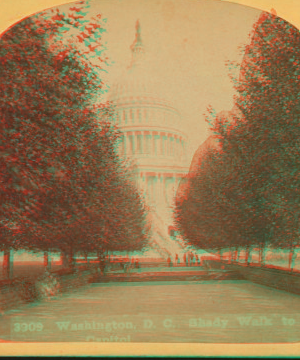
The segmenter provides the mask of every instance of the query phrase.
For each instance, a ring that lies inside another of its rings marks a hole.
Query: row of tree
[[[44,251],[59,251],[68,255],[71,265],[74,253],[100,253],[107,250],[141,250],[147,243],[146,211],[128,168],[120,161],[116,151],[119,134],[112,126],[110,121],[113,110],[110,105],[100,106],[96,101],[106,91],[101,76],[103,65],[108,61],[104,54],[101,58],[104,48],[101,35],[104,31],[101,15],[91,18],[87,18],[89,3],[81,1],[66,14],[54,9],[21,21],[3,34],[0,39],[0,66],[1,88],[0,109],[1,114],[0,129],[0,242],[8,260],[10,249],[24,249]],[[71,37],[66,41],[68,31]]]
[[[299,30],[282,19],[268,13],[263,13],[255,25],[251,42],[246,48],[238,79],[233,79],[237,93],[234,109],[230,114],[213,116],[212,112],[208,119],[217,145],[206,149],[199,161],[196,173],[188,179],[188,185],[184,195],[177,199],[175,215],[178,228],[190,243],[201,248],[218,250],[232,248],[259,248],[262,262],[264,250],[267,246],[291,249],[290,267],[293,261],[293,250],[300,242],[300,179],[299,175],[300,159],[300,37]],[[231,69],[236,69],[238,64],[230,64]]]

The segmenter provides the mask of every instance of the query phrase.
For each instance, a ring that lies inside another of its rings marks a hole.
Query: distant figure
[[[175,267],[177,263],[178,265],[178,258],[179,260],[178,255],[179,254],[176,254],[175,259]]]
[[[136,259],[135,264],[135,268],[139,270],[137,271],[140,272],[140,266],[139,261],[140,260]]]
[[[168,263],[169,268],[171,265],[171,259],[172,258],[168,257],[167,261]]]
[[[191,257],[191,261],[193,267],[195,264],[195,260],[196,260],[194,255],[192,252]]]

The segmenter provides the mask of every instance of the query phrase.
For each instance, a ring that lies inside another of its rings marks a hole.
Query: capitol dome
[[[182,118],[180,113],[172,102],[159,94],[161,87],[160,82],[152,79],[147,79],[141,72],[137,70],[122,77],[121,80],[112,86],[109,97],[109,101],[116,106],[114,121],[115,125],[124,130],[130,128],[141,131],[146,130],[150,131],[154,129],[171,133],[172,135],[182,139],[185,145],[188,137],[181,131]]]

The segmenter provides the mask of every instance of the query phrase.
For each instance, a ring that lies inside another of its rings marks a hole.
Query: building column
[[[160,155],[163,155],[163,144],[164,146],[163,141],[163,136],[161,132],[160,134]]]
[[[162,203],[163,202],[162,195],[163,197],[162,192],[162,175],[161,173],[157,175],[157,199],[158,203]]]
[[[159,174],[156,173],[154,180],[155,178],[155,204],[158,204],[160,201],[160,188],[159,190],[160,184],[160,179]]]
[[[144,181],[145,189],[145,195],[146,201],[149,205],[150,203],[150,197],[148,185],[148,177],[145,173],[145,183]]]
[[[130,144],[129,137],[128,133],[125,133],[124,135],[125,145],[126,143],[125,150],[125,154],[128,154],[126,155],[130,154]]]
[[[176,194],[176,176],[177,175],[173,174],[173,179],[172,177],[173,181],[173,197],[172,201],[174,205],[174,203]]]
[[[174,155],[174,149],[175,151],[174,146],[174,140],[175,140],[174,136],[171,135],[170,138],[170,156],[174,157],[175,153]]]
[[[133,154],[136,154],[137,152],[137,135],[134,131],[133,133]]]
[[[142,154],[146,154],[146,133],[147,132],[143,131],[141,133],[141,142],[142,150]]]
[[[151,153],[154,157],[156,153],[155,148],[156,150],[155,143],[155,137],[154,132],[151,132],[151,141],[152,145],[151,149],[152,149]]]
[[[175,179],[176,180],[175,185],[175,197],[179,186],[179,185],[181,178],[178,174]]]
[[[123,151],[123,155],[126,155],[127,151],[126,146],[126,134],[123,134],[122,141],[123,139],[123,145],[122,143]]]
[[[170,156],[171,156],[171,140],[172,142],[171,138],[171,134],[168,134],[167,149],[167,155]]]
[[[162,193],[164,202],[165,203],[167,204],[167,198],[166,183],[166,176],[167,175],[163,174],[163,182],[162,182],[163,184],[162,188],[163,194]]]
[[[179,159],[180,157],[180,140],[179,136],[176,140],[176,155]]]
[[[180,139],[180,155],[183,160],[184,157],[183,142],[183,139]]]
[[[144,154],[144,136],[143,132],[140,133],[141,143],[141,154]]]

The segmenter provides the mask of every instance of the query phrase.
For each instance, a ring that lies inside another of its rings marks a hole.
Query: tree
[[[299,63],[300,39],[298,30],[283,20],[271,14],[263,13],[254,27],[251,44],[246,47],[244,59],[241,66],[240,77],[235,83],[237,94],[234,109],[228,117],[211,115],[208,119],[215,137],[219,143],[220,150],[201,159],[201,168],[190,183],[187,198],[177,205],[180,228],[187,230],[194,225],[203,234],[209,233],[216,248],[218,241],[221,246],[228,245],[259,246],[263,256],[263,249],[266,245],[295,247],[299,237],[299,177],[297,171],[299,167],[299,93],[300,70]],[[194,215],[188,214],[183,216],[182,203],[187,207],[198,202]],[[222,233],[218,226],[218,221],[226,235],[222,244],[218,236]],[[186,233],[190,240],[192,236]],[[193,236],[200,236],[198,232]]]
[[[94,104],[103,90],[104,85],[99,76],[99,69],[90,62],[92,49],[85,57],[82,50],[65,45],[60,35],[62,31],[61,21],[69,23],[67,19],[58,12],[49,19],[40,15],[24,20],[2,35],[0,46],[1,75],[2,79],[1,88],[3,95],[0,101],[0,107],[2,116],[0,141],[1,145],[1,206],[0,220],[2,232],[2,246],[8,248],[20,248],[68,251],[71,255],[78,250],[90,251],[109,240],[98,235],[103,231],[102,221],[111,207],[118,215],[123,214],[126,219],[141,215],[141,219],[137,218],[137,237],[145,238],[143,231],[143,207],[140,199],[128,182],[115,150],[118,135],[108,121],[110,115],[106,113],[105,121],[100,117],[99,110]],[[88,39],[99,38],[98,30],[103,28],[91,22],[95,27]],[[81,238],[86,233],[92,241],[88,243]],[[122,225],[127,234],[128,246],[130,237],[127,226]],[[121,205],[125,210],[119,213],[115,210]],[[108,229],[113,233],[111,226],[122,226],[108,223]],[[91,29],[80,29],[82,34]]]
[[[251,183],[256,192],[260,205],[259,210],[264,213],[268,224],[260,234],[260,238],[265,237],[265,242],[273,245],[293,248],[298,241],[299,235],[299,178],[297,169],[299,168],[299,159],[297,155],[299,150],[299,105],[300,63],[299,59],[300,47],[300,37],[299,30],[285,21],[271,14],[263,13],[254,28],[251,44],[246,47],[245,56],[241,69],[239,81],[237,85],[238,96],[235,103],[241,114],[238,119],[234,137],[244,158],[251,162],[254,176]]]

